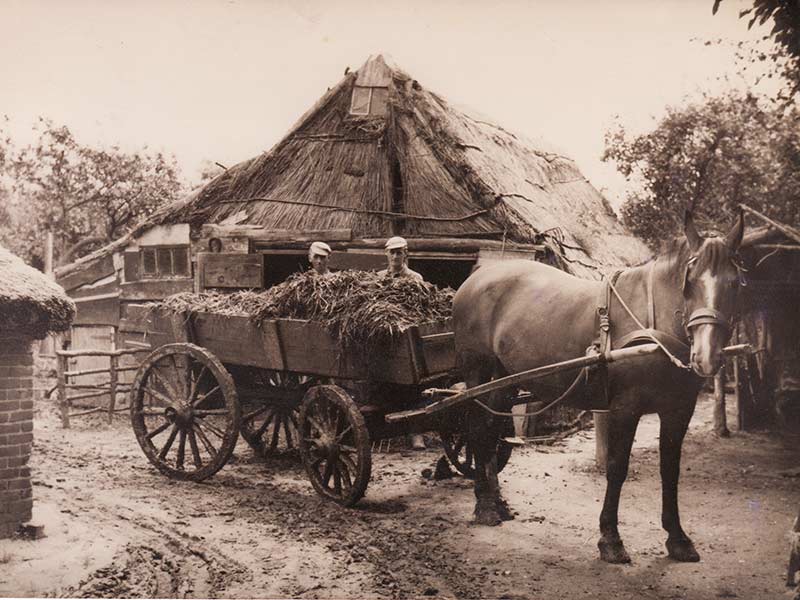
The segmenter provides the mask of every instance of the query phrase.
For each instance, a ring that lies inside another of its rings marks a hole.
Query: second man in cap
[[[390,278],[407,278],[419,281],[424,281],[421,274],[410,269],[407,264],[408,260],[408,243],[404,238],[397,236],[388,239],[385,245],[386,254],[388,263],[387,269],[379,271],[378,275],[384,276]]]

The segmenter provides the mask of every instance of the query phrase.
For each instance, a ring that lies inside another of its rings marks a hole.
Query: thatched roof
[[[624,229],[603,197],[579,171],[574,161],[540,142],[532,142],[493,123],[467,114],[423,86],[379,55],[370,58],[360,70],[347,75],[298,121],[285,137],[266,153],[234,166],[191,195],[156,212],[148,224],[189,223],[195,227],[229,221],[282,230],[350,229],[354,238],[383,238],[398,234],[408,238],[449,237],[504,240],[510,243],[547,243],[556,249],[573,271],[589,275],[592,269],[639,263],[650,254],[644,245]],[[373,110],[364,115],[353,114],[354,90],[372,94]]]
[[[6,335],[10,332],[35,339],[43,338],[48,332],[64,331],[68,329],[75,315],[75,305],[66,295],[60,286],[37,270],[27,265],[19,258],[0,247],[0,332]]]

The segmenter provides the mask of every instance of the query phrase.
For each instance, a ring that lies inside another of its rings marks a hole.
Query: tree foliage
[[[681,108],[669,108],[666,115],[651,132],[632,136],[620,124],[607,133],[603,160],[614,162],[618,169],[635,188],[627,197],[621,209],[622,218],[629,228],[654,247],[679,231],[684,209],[694,209],[696,219],[707,228],[730,221],[739,203],[744,203],[773,217],[792,224],[800,224],[800,119],[796,110],[787,111],[746,92],[730,92],[724,96],[708,98]]]
[[[748,30],[757,24],[762,26],[772,19],[773,26],[769,36],[777,43],[777,50],[768,54],[760,53],[753,60],[764,60],[767,56],[781,65],[781,74],[788,83],[788,93],[784,93],[786,101],[793,101],[800,92],[800,0],[753,0],[753,7],[739,11],[740,18],[748,18]],[[712,13],[716,14],[723,0],[714,0]]]
[[[74,259],[100,245],[110,242],[129,231],[138,220],[152,213],[156,207],[178,197],[183,188],[175,160],[145,149],[130,154],[117,148],[99,149],[79,143],[67,127],[54,125],[50,120],[40,119],[36,129],[38,136],[34,142],[22,148],[16,148],[9,139],[0,142],[7,193],[5,198],[0,194],[0,213],[5,209],[11,215],[5,227],[0,227],[0,243],[34,264],[43,263],[46,232],[53,231],[55,262]],[[69,253],[75,247],[79,252]]]

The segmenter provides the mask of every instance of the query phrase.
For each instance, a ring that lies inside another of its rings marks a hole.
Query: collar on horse
[[[680,312],[684,317],[683,326],[685,338],[681,339],[673,334],[657,328],[653,286],[655,263],[651,262],[649,268],[646,282],[647,302],[647,312],[646,325],[643,325],[627,305],[615,286],[616,280],[623,271],[615,271],[610,277],[605,279],[598,302],[597,312],[599,319],[599,337],[596,348],[607,357],[612,349],[612,340],[609,310],[613,294],[639,328],[623,335],[616,341],[616,347],[622,348],[644,342],[654,342],[660,347],[675,366],[687,370],[692,368],[687,364],[691,350],[688,342],[691,338],[693,328],[703,324],[711,324],[723,326],[729,333],[732,327],[730,319],[720,311],[709,307],[697,308],[686,320],[684,311]],[[686,264],[683,279],[683,289],[687,286],[690,266],[698,257],[692,256]]]

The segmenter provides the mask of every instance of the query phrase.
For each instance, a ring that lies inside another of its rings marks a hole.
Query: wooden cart
[[[169,477],[199,481],[216,473],[229,460],[240,434],[256,452],[268,457],[298,447],[311,483],[320,494],[344,505],[351,505],[363,496],[371,475],[371,442],[413,432],[444,430],[447,453],[462,472],[470,473],[468,452],[456,429],[441,425],[437,419],[387,423],[386,413],[418,408],[425,402],[422,389],[452,384],[455,362],[453,335],[449,321],[411,328],[379,348],[345,349],[319,322],[287,319],[264,320],[258,326],[245,316],[226,316],[209,313],[174,314],[129,305],[127,317],[143,333],[140,339],[155,348],[139,366],[131,390],[131,418],[136,437],[150,462]]]
[[[128,306],[128,321],[139,322],[144,341],[155,348],[140,365],[131,388],[131,418],[136,437],[150,462],[169,477],[199,481],[212,475],[228,462],[240,434],[256,452],[268,456],[297,446],[313,487],[323,496],[349,507],[363,496],[371,475],[371,442],[412,432],[439,431],[448,458],[466,476],[472,473],[471,459],[459,418],[465,414],[456,407],[487,394],[513,389],[513,403],[528,401],[515,391],[529,381],[555,373],[660,352],[655,343],[614,350],[606,356],[597,353],[507,376],[463,391],[449,387],[456,381],[454,337],[449,321],[411,328],[379,348],[345,349],[319,322],[285,319],[266,320],[257,325],[246,317],[204,313],[178,314],[153,311],[143,306]],[[498,470],[506,464],[512,447],[501,438],[498,442]],[[751,351],[748,345],[725,348],[726,355]],[[512,421],[508,417],[506,435],[513,435]]]

